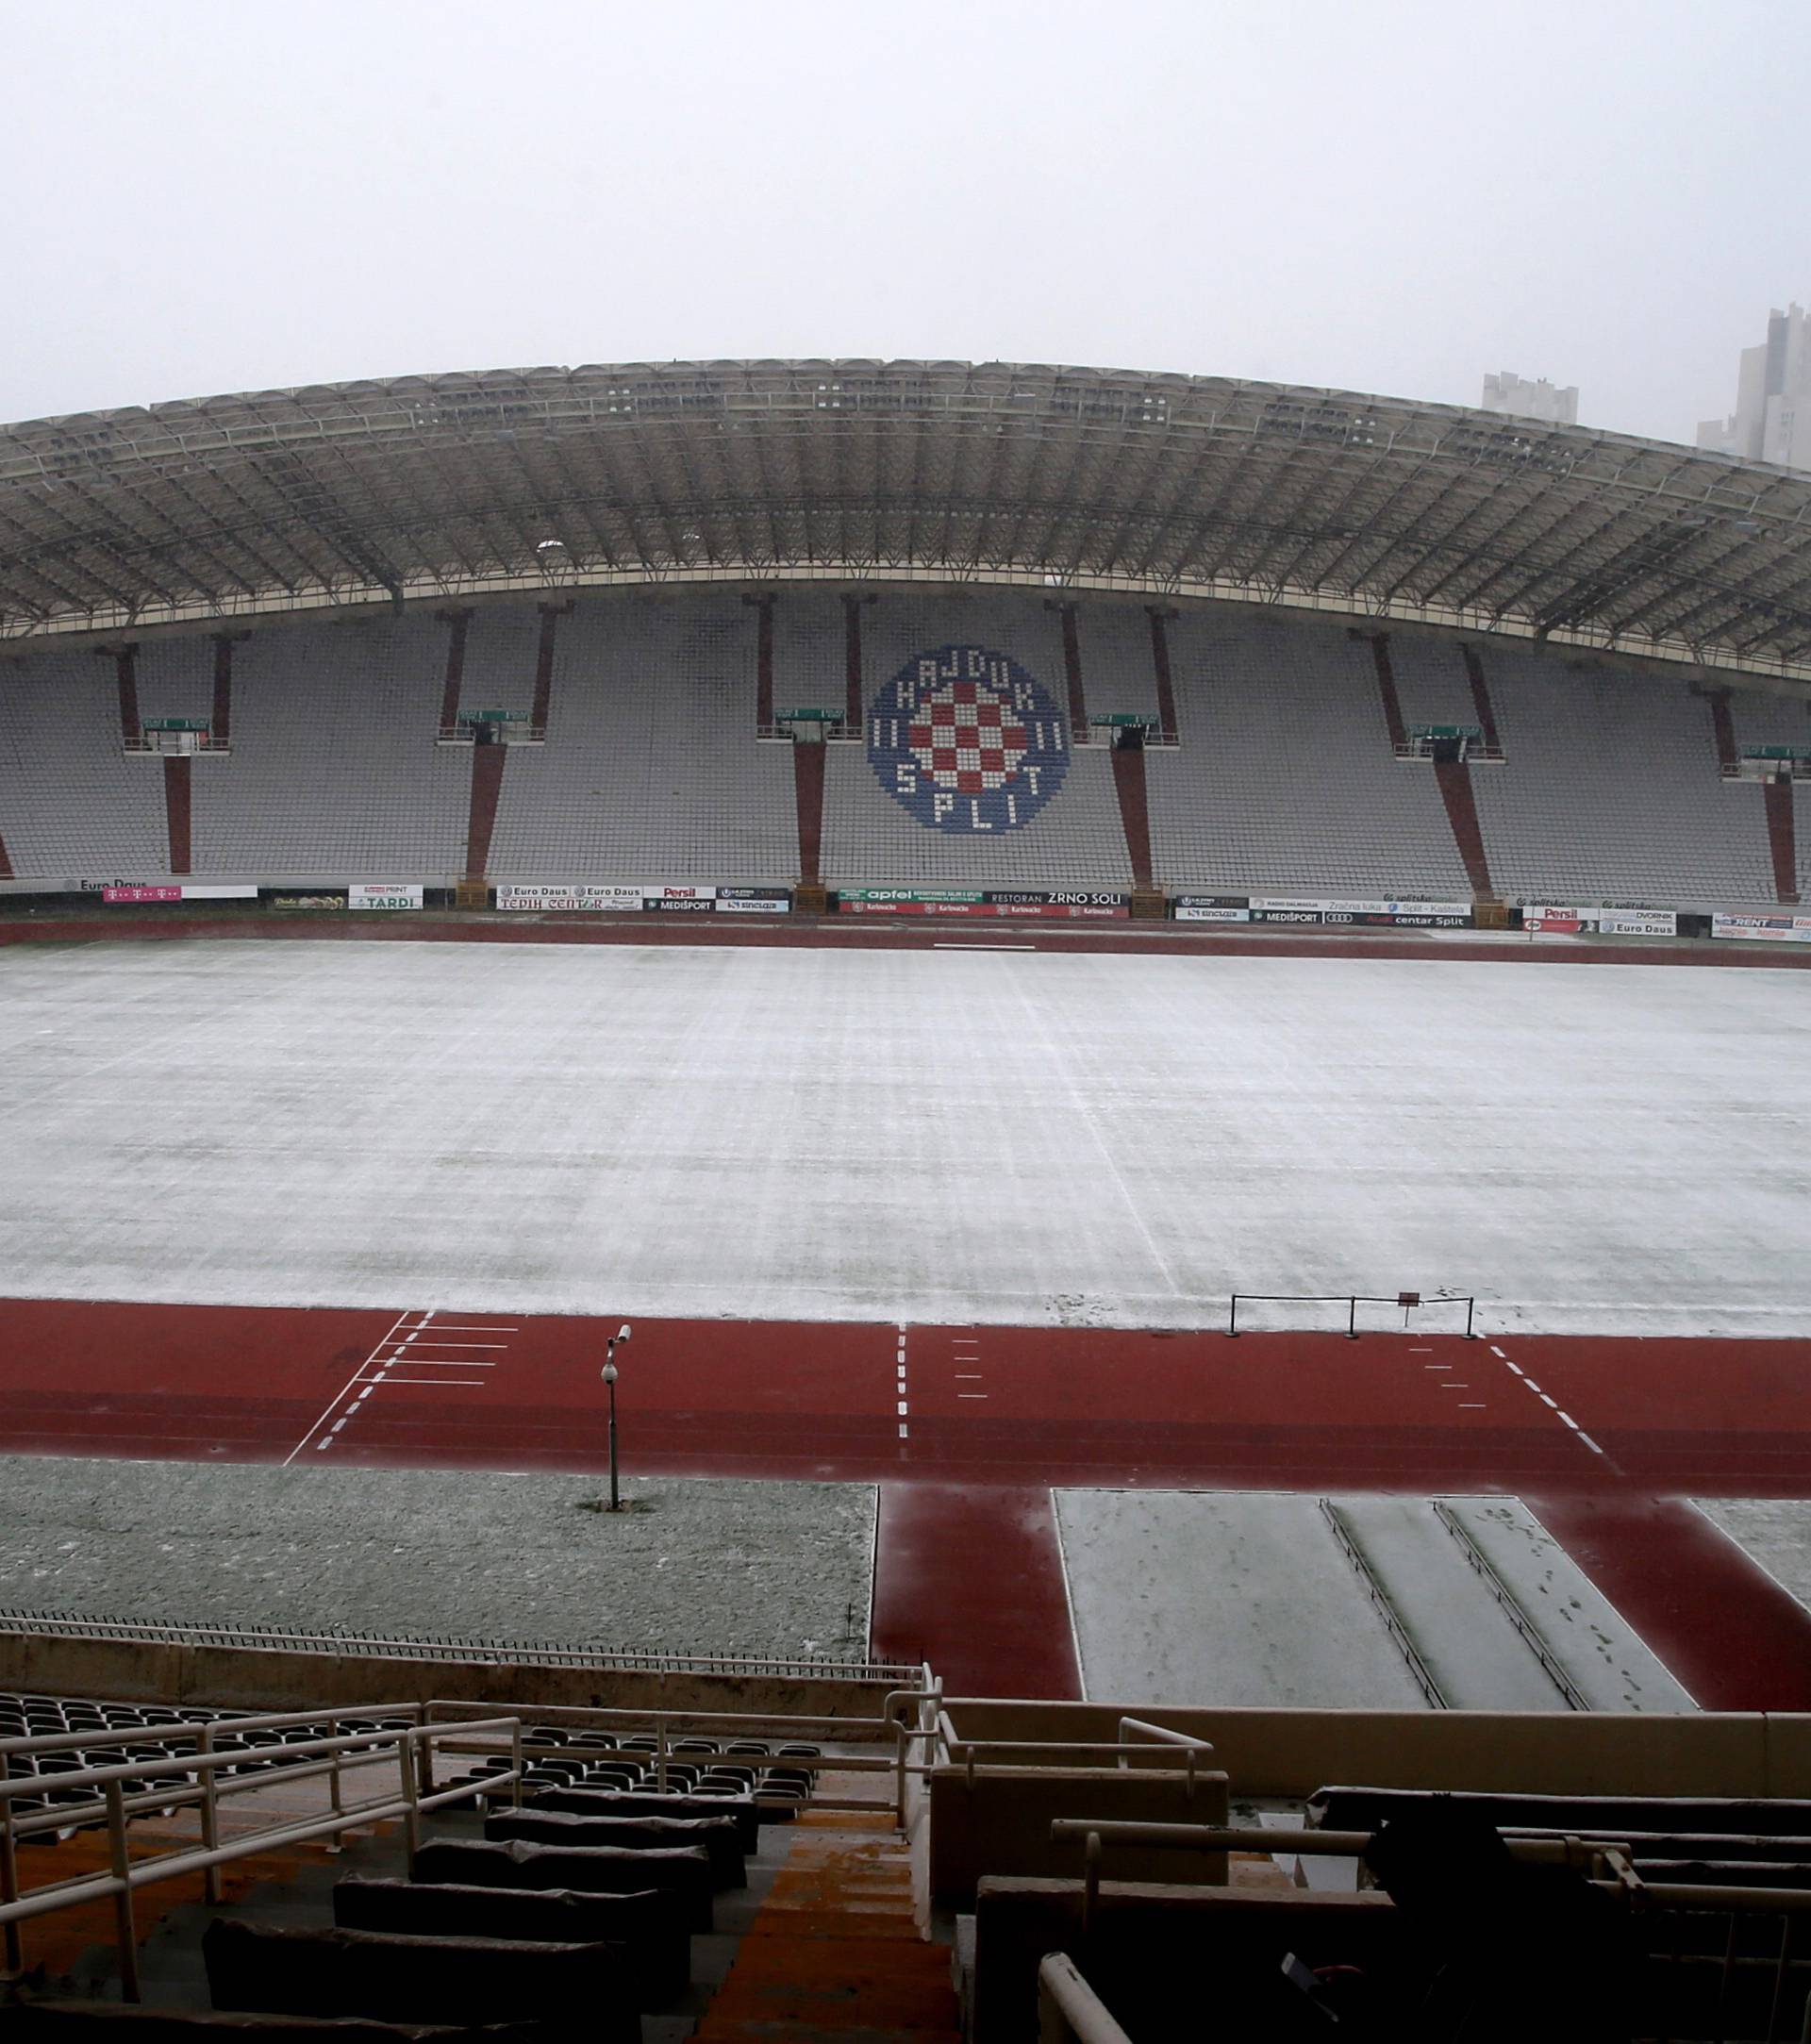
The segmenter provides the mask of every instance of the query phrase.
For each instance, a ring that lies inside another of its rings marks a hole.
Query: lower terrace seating
[[[1180,747],[1146,753],[1155,878],[1164,886],[1212,890],[1468,900],[1471,894],[1432,772],[1396,761],[1378,691],[1371,649],[1339,624],[1232,608],[1185,612],[1169,623],[1170,656],[1177,698]]]
[[[260,628],[234,646],[231,754],[194,761],[191,858],[196,877],[448,881],[463,870],[470,759],[463,750],[435,746],[447,627],[423,610],[400,618]]]
[[[80,880],[137,880],[167,872],[168,846],[161,772],[156,760],[127,756],[123,749],[114,661],[81,650],[0,660],[0,827],[15,874],[22,879]]]
[[[1032,818],[1018,828],[994,831],[937,829],[895,799],[866,743],[831,745],[825,766],[822,867],[831,886],[906,884],[1126,889],[1133,878],[1105,747],[1071,747],[1062,784]],[[1038,598],[983,593],[936,597],[883,592],[861,611],[865,705],[871,715],[877,696],[914,656],[950,645],[977,645],[1010,656],[1040,686],[1067,732],[1066,680],[1059,622]],[[818,642],[842,644],[842,606],[826,599],[814,602]],[[794,647],[807,635],[808,625],[795,618],[789,627]],[[789,680],[783,671],[776,677],[776,694],[785,698]]]
[[[736,595],[581,600],[558,626],[552,706],[545,745],[510,747],[490,853],[490,874],[500,880],[789,885],[799,874],[791,757],[781,746],[757,744],[755,738],[756,620]]]
[[[1725,781],[1720,773],[1709,705],[1681,682],[1573,665],[1552,654],[1504,647],[1481,652],[1505,755],[1504,765],[1480,767],[1471,775],[1486,848],[1498,892],[1511,901],[1645,903],[1685,908],[1771,904],[1774,896],[1761,791],[1755,784]]]

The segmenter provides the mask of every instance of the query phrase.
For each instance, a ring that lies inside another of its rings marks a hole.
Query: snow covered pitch
[[[1787,971],[1300,957],[1038,955],[988,950],[921,951],[253,941],[18,947],[0,955],[0,1288],[14,1295],[760,1318],[1213,1325],[1229,1292],[1476,1292],[1486,1325],[1548,1332],[1811,1334],[1811,982]]]

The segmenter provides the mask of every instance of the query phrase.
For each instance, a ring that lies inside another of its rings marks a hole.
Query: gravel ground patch
[[[573,1644],[609,1651],[865,1658],[870,1618],[875,1495],[872,1486],[646,1478],[623,1486],[631,1509],[616,1516],[590,1508],[606,1495],[596,1476],[311,1469],[0,1456],[0,1605],[99,1618],[354,1631],[466,1641]]]

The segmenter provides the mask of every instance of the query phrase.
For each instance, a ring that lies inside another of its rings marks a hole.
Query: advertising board
[[[722,889],[716,898],[716,906],[720,913],[753,913],[786,914],[791,912],[792,903],[790,891],[784,889]]]
[[[345,906],[354,910],[396,909],[421,909],[424,906],[424,885],[417,883],[357,883],[348,886]]]
[[[1523,929],[1534,934],[1578,934],[1582,929],[1595,927],[1599,912],[1596,908],[1546,905],[1525,905],[1521,913]]]
[[[1677,936],[1678,917],[1675,910],[1645,909],[1605,909],[1599,916],[1599,929],[1605,934],[1641,936]]]
[[[846,889],[839,891],[839,907],[849,913],[1062,919],[1128,919],[1131,900],[1127,894],[1106,890],[899,889]]]
[[[1712,938],[1784,942],[1811,942],[1811,915],[1789,915],[1765,916],[1753,914],[1715,913],[1710,921]]]
[[[495,889],[495,906],[501,910],[541,912],[587,911],[592,912],[640,908],[644,891],[640,887],[560,885],[541,886],[507,885]]]

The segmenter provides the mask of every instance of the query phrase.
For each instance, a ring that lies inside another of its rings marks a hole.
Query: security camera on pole
[[[602,1379],[608,1391],[609,1509],[613,1513],[622,1509],[619,1496],[616,1388],[618,1373],[614,1359],[616,1349],[628,1342],[632,1332],[630,1325],[625,1323],[606,1342],[606,1360],[602,1371]]]

